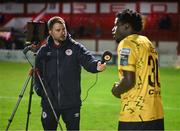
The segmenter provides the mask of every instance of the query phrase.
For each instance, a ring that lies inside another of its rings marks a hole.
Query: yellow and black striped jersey
[[[153,45],[149,40],[147,37],[135,34],[134,34],[125,38],[119,43],[117,52],[118,54],[118,65],[119,77],[121,80],[122,74],[122,70],[131,71],[135,72],[136,77],[136,81],[135,86],[125,93],[121,95],[121,109],[119,121],[129,122],[133,122],[150,121],[163,118],[163,110],[161,96],[160,83],[159,79],[160,79],[159,73],[158,62],[158,55]]]

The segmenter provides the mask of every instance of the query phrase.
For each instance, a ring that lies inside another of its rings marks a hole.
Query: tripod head
[[[24,52],[25,56],[28,51],[33,51],[31,52],[36,53],[40,47],[46,43],[46,42],[45,38],[43,41],[38,42],[38,44],[34,43],[31,44],[27,46],[23,49],[23,54]]]

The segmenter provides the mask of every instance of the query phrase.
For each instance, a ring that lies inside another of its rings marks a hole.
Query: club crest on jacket
[[[68,56],[72,55],[72,50],[71,49],[67,49],[65,52],[67,56],[68,54]]]

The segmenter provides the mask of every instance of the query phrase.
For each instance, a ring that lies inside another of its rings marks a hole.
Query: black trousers
[[[164,119],[159,119],[157,120],[150,121],[144,122],[122,122],[120,121],[118,125],[118,129],[119,131],[122,130],[159,130],[163,131],[164,129]]]
[[[62,118],[66,126],[67,130],[79,130],[80,122],[80,107],[76,107],[76,108],[63,109],[59,110],[56,109],[55,111],[58,118],[59,119],[61,115],[62,117]],[[41,119],[42,125],[45,131],[52,130],[56,130],[58,125],[58,124],[52,111],[50,107],[42,107],[42,112]]]

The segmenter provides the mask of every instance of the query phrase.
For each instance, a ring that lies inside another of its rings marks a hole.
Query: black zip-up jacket
[[[59,47],[55,46],[53,39],[50,35],[47,40],[47,44],[46,44],[40,48],[37,54],[35,63],[35,67],[38,71],[40,75],[45,86],[46,90],[54,108],[61,109],[68,108],[77,107],[81,106],[81,101],[80,97],[81,93],[81,66],[82,66],[89,72],[96,73],[98,72],[97,68],[97,64],[98,60],[93,56],[91,54],[83,45],[79,43],[74,40],[68,35],[66,40],[61,43]],[[35,77],[35,90],[38,95],[42,97],[42,106],[48,106],[49,104],[46,97],[41,84],[36,74]]]

